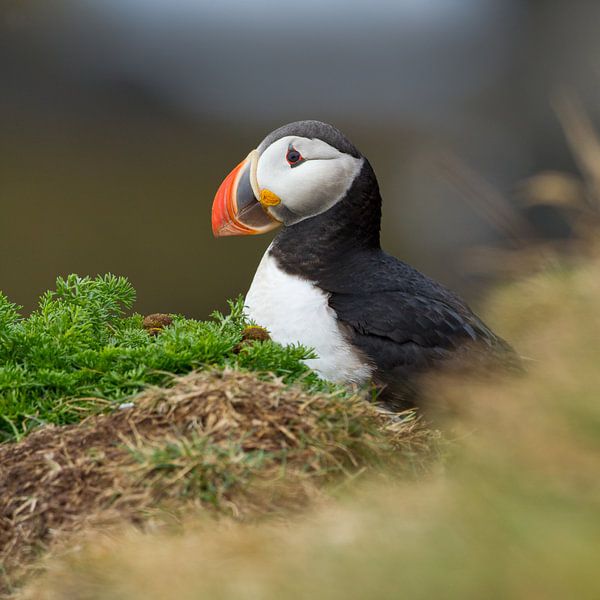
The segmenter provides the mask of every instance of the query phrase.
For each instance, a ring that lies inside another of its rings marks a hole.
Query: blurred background
[[[212,239],[210,223],[211,200],[224,175],[273,129],[289,121],[310,118],[328,121],[342,129],[370,160],[378,175],[384,199],[383,244],[392,252],[463,293],[476,305],[492,281],[529,269],[520,250],[570,252],[599,211],[590,182],[600,182],[600,151],[592,126],[600,117],[600,3],[592,1],[524,0],[304,0],[300,3],[232,0],[79,0],[67,1],[3,0],[0,12],[0,290],[29,311],[58,275],[112,272],[128,276],[138,290],[138,312],[176,312],[200,318],[248,288],[258,262],[269,242],[268,237]]]

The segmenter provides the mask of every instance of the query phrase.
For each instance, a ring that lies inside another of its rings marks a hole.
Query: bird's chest
[[[331,381],[347,383],[361,383],[370,377],[372,369],[353,348],[341,333],[335,312],[328,306],[328,295],[311,282],[295,275],[291,275],[279,268],[276,261],[267,250],[258,268],[245,301],[246,311],[249,318],[268,330],[273,340],[284,345],[294,343],[313,348],[319,357],[305,361],[307,365],[314,369],[320,376]]]

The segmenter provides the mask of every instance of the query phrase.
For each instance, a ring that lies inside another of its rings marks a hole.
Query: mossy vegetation
[[[153,315],[154,319],[150,325],[138,314],[126,316],[135,301],[135,290],[126,278],[109,275],[94,278],[71,275],[66,278],[57,278],[55,290],[46,292],[40,299],[38,308],[29,317],[23,317],[16,306],[0,293],[0,441],[18,439],[35,427],[46,423],[63,424],[79,421],[84,417],[111,407],[150,385],[168,385],[174,376],[205,367],[225,367],[271,373],[289,383],[301,380],[307,388],[324,390],[331,387],[321,381],[301,362],[312,354],[310,350],[299,346],[283,347],[269,340],[252,338],[244,334],[247,323],[243,314],[242,299],[230,303],[230,315],[214,313],[211,320],[199,321],[178,316]],[[153,322],[160,316],[160,327]]]

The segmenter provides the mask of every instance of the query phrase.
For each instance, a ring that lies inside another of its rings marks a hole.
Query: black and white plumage
[[[249,226],[240,215],[255,211],[252,201],[234,190],[228,200],[233,209],[223,218],[224,191],[219,189],[213,211],[215,235],[258,232],[284,224],[262,259],[245,301],[249,317],[269,330],[274,340],[283,343],[300,343],[314,348],[319,358],[308,362],[322,377],[337,382],[362,383],[370,378],[385,389],[383,396],[393,407],[414,401],[417,379],[425,371],[447,365],[475,365],[488,369],[519,362],[506,342],[492,332],[456,294],[380,249],[381,198],[375,174],[367,159],[334,127],[317,121],[303,121],[287,125],[269,134],[249,159],[249,168],[240,165],[235,188],[253,189],[254,202],[261,201],[261,210],[269,217],[257,227]],[[257,223],[257,212],[248,220]],[[251,183],[243,186],[244,175]]]

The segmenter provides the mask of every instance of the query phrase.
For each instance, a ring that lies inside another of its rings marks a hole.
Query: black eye
[[[288,164],[292,167],[296,166],[302,163],[304,159],[300,153],[294,148],[290,145],[287,152],[286,157]]]

